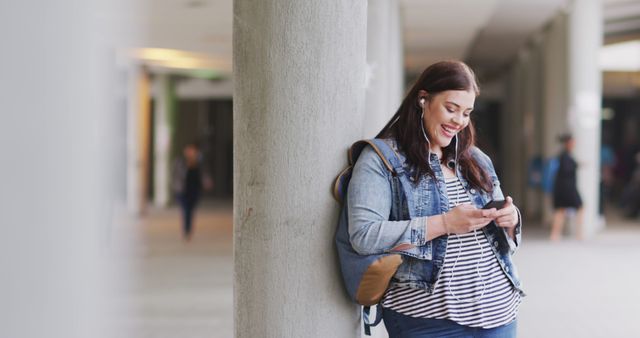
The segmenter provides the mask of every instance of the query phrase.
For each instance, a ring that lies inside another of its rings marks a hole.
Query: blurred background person
[[[582,221],[583,215],[582,204],[582,200],[577,189],[576,175],[577,165],[571,154],[575,146],[575,141],[570,133],[559,136],[559,140],[563,145],[563,149],[558,158],[558,166],[553,185],[553,204],[554,212],[550,239],[555,242],[561,238],[563,227],[567,217],[567,209],[576,209],[576,234],[579,240],[583,238],[582,229]]]
[[[605,206],[610,199],[615,179],[614,173],[614,169],[616,162],[615,154],[612,147],[609,134],[603,134],[603,138],[601,147],[600,160],[601,176],[599,192],[600,193],[599,204],[599,211],[600,215],[605,215]]]
[[[174,161],[172,176],[172,188],[182,212],[182,222],[183,238],[187,243],[191,240],[193,229],[193,221],[195,209],[201,196],[202,189],[209,190],[213,187],[213,182],[203,165],[202,157],[197,142],[190,142],[183,149],[182,156],[180,156]]]
[[[640,152],[637,152],[635,156],[635,168],[628,183],[625,187],[622,194],[621,199],[621,204],[624,209],[626,218],[636,219],[639,213],[640,215]]]

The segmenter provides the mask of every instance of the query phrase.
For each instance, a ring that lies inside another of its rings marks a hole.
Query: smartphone
[[[483,208],[484,209],[489,209],[494,208],[499,210],[499,209],[503,208],[506,202],[505,200],[491,200],[491,201],[484,205]]]

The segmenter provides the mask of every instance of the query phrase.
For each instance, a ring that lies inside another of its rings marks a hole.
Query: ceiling
[[[192,58],[207,64],[213,63],[217,65],[217,70],[227,74],[231,74],[232,46],[232,0],[147,0],[149,11],[144,45],[139,47],[152,48],[177,49],[189,53]]]
[[[439,60],[452,58],[457,59],[463,59],[469,46],[473,41],[480,30],[488,24],[500,0],[460,0],[456,1],[440,0],[400,0],[401,4],[405,51],[405,65],[409,73],[422,71],[425,66]]]
[[[466,0],[454,1],[432,0],[401,0],[405,22],[404,28],[405,40],[406,64],[408,73],[421,71],[424,66],[445,58],[463,59],[473,64],[474,68],[490,68],[503,66],[516,52],[534,32],[540,30],[559,9],[566,4],[566,0]]]
[[[408,73],[421,71],[423,67],[437,60],[452,58],[467,60],[476,67],[487,69],[500,69],[513,57],[518,49],[525,44],[530,36],[541,29],[555,13],[563,8],[569,0],[399,0],[402,14],[405,63]],[[143,47],[178,49],[207,60],[206,64],[215,64],[219,71],[230,76],[232,55],[232,0],[148,0],[150,17],[147,21],[147,36]],[[640,0],[604,0],[605,30],[608,42],[640,38]]]
[[[448,58],[465,59],[470,51],[472,56],[487,60],[506,59],[513,54],[530,33],[541,27],[565,0],[400,0],[403,25],[403,37],[405,49],[405,63],[409,72],[418,70],[434,61]],[[223,71],[231,73],[232,45],[232,0],[149,0],[150,18],[148,22],[148,34],[144,47],[177,49],[195,54],[204,55],[222,64]]]

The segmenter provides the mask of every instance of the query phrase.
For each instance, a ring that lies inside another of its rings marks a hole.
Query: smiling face
[[[473,91],[453,90],[447,90],[429,97],[425,91],[421,91],[420,97],[428,97],[423,106],[424,116],[423,121],[430,143],[430,149],[440,157],[442,153],[442,149],[450,144],[455,135],[469,125],[470,119],[470,115],[474,105],[476,95]]]

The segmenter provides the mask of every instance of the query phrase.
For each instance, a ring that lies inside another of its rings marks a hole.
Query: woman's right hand
[[[462,204],[455,207],[443,215],[442,214],[446,231],[449,234],[464,234],[482,228],[491,222],[496,216],[497,211],[495,208],[489,209],[479,209],[470,204]]]

